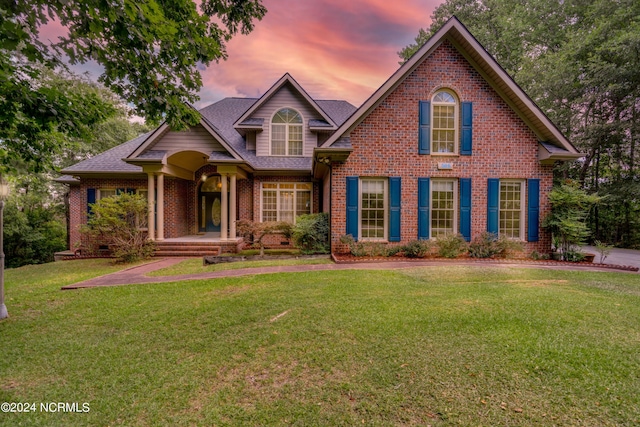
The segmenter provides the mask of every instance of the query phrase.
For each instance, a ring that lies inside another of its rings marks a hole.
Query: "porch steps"
[[[156,246],[155,257],[190,257],[213,256],[221,255],[221,247],[213,242],[209,243],[203,242],[171,242],[157,241]]]

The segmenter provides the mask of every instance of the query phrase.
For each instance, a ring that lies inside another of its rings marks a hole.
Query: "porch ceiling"
[[[172,155],[167,158],[167,164],[177,166],[182,169],[187,170],[191,172],[195,172],[203,166],[207,164],[209,155],[200,152],[194,151],[182,151],[176,153]]]

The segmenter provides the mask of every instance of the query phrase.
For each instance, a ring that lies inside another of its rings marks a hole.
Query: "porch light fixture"
[[[4,273],[5,257],[3,245],[3,215],[5,200],[9,193],[9,186],[0,173],[0,320],[8,317],[8,312],[4,300]]]

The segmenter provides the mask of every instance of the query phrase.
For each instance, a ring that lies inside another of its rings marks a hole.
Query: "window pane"
[[[440,153],[446,153],[455,152],[455,141],[456,119],[455,114],[456,110],[455,106],[455,101],[451,95],[444,92],[439,92],[434,98],[433,112],[432,147],[433,152]],[[445,103],[449,104],[453,103],[454,105],[438,105],[435,103]]]
[[[303,154],[302,128],[302,125],[289,125],[288,155],[294,155],[298,156]]]
[[[385,235],[385,180],[361,180],[362,187],[361,198],[361,230],[363,238],[368,238],[383,239]]]
[[[311,193],[308,191],[298,191],[296,194],[296,216],[304,214],[311,214]]]
[[[262,221],[277,221],[277,191],[267,190],[263,190],[263,210]]]
[[[280,191],[280,209],[279,213],[280,221],[290,222],[293,223],[294,215],[294,206],[293,201],[294,195],[293,191]]]
[[[455,233],[455,221],[454,190],[455,186],[453,181],[434,181],[432,184],[432,206],[431,217],[432,237],[436,238]]]
[[[522,212],[522,183],[518,182],[500,181],[499,224],[499,233],[510,238],[521,238]]]
[[[284,108],[277,112],[272,119],[271,150],[271,155],[284,155],[299,156],[303,154],[303,133],[302,118],[298,112],[289,108]]]
[[[116,196],[116,190],[114,189],[100,189],[100,199],[106,198],[109,197]]]
[[[272,127],[271,155],[285,155],[286,141],[286,125],[278,125],[274,124]]]

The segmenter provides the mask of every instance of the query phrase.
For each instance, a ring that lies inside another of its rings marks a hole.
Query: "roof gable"
[[[322,149],[333,148],[338,148],[338,141],[344,141],[344,137],[348,137],[351,131],[356,127],[412,74],[446,39],[450,42],[533,131],[541,141],[546,141],[564,151],[569,157],[576,158],[582,156],[551,121],[480,44],[460,21],[453,17],[442,27],[369,98],[358,109],[351,117],[342,124],[339,128],[321,147]]]
[[[128,162],[135,162],[139,160],[143,161],[152,159],[157,161],[158,153],[162,152],[170,155],[174,152],[190,149],[194,151],[200,151],[208,155],[212,152],[226,152],[229,156],[237,161],[242,161],[242,157],[229,145],[225,139],[211,122],[202,114],[200,123],[186,131],[172,131],[166,123],[164,123],[151,133],[147,139],[128,156],[124,160]],[[190,136],[189,147],[185,147],[180,139],[186,136]],[[156,153],[152,156],[149,156],[150,153]]]
[[[297,95],[304,99],[323,119],[327,123],[323,127],[329,130],[334,130],[338,128],[336,121],[321,107],[320,103],[311,98],[308,93],[304,90],[290,74],[286,73],[256,102],[234,123],[234,128],[239,129],[245,129],[259,125],[263,125],[261,120],[258,124],[252,116],[262,108],[277,94],[281,91],[290,88],[294,95]]]

